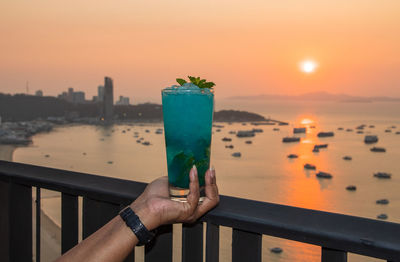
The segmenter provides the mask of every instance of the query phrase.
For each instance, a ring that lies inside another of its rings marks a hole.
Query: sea
[[[222,126],[213,128],[211,155],[211,161],[216,170],[218,187],[220,194],[305,208],[346,214],[374,219],[380,214],[388,214],[386,221],[400,223],[400,134],[396,134],[400,129],[400,102],[390,102],[284,101],[256,99],[238,99],[216,99],[215,106],[217,110],[228,109],[243,110],[258,113],[268,118],[289,122],[288,126],[254,126],[249,123],[215,123]],[[13,161],[126,179],[145,182],[149,182],[161,176],[167,175],[164,135],[155,133],[156,129],[163,128],[162,124],[136,124],[113,125],[109,127],[86,125],[69,125],[56,127],[52,132],[34,135],[32,146],[16,148],[13,157]],[[320,261],[321,251],[320,247],[263,235],[263,261]],[[56,223],[60,223],[59,193],[49,191],[44,193],[43,209]],[[231,261],[231,229],[222,227],[220,243],[220,261]],[[281,143],[284,136],[292,136],[294,127],[306,127],[307,133],[299,135],[302,141],[296,143]],[[263,130],[252,138],[239,138],[229,133],[231,131],[248,130],[258,128]],[[364,143],[364,135],[378,135],[379,142],[371,146]],[[391,179],[378,179],[372,175],[376,172],[385,172],[393,174]],[[348,261],[381,261],[351,254]],[[318,179],[315,174],[319,171],[327,172],[333,175],[332,179]],[[318,138],[317,133],[323,131],[334,131],[334,137]],[[311,152],[315,144],[328,144],[327,149],[321,149],[319,153]],[[147,146],[137,142],[134,131],[151,144]],[[370,152],[372,146],[385,147],[386,153]],[[315,165],[316,171],[305,170],[303,166],[307,163]],[[284,251],[279,254],[271,253],[270,248],[281,247]],[[383,205],[375,204],[378,199],[389,199],[389,204]],[[357,191],[345,190],[348,185],[356,185]],[[286,158],[290,154],[298,154],[298,159]],[[223,137],[233,138],[231,142],[222,142]],[[242,157],[232,157],[233,152],[240,152]],[[174,261],[180,261],[180,254],[174,254]],[[343,156],[351,156],[353,160],[343,160]],[[355,129],[361,125],[365,126],[363,130]],[[226,148],[225,145],[234,145],[233,149]],[[251,140],[252,144],[246,144],[246,140]]]

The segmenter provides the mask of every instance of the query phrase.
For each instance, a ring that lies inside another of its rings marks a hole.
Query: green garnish
[[[212,82],[207,82],[206,79],[200,79],[200,77],[198,77],[188,76],[189,79],[191,83],[199,87],[200,88],[211,88],[216,85]],[[188,82],[187,81],[181,78],[177,78],[176,80],[181,86]]]

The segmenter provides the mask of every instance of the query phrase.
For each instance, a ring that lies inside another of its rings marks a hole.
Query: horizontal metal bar
[[[0,160],[0,179],[7,182],[12,181],[15,183],[38,187],[75,195],[85,196],[94,199],[106,202],[110,202],[116,204],[128,204],[132,199],[136,199],[144,190],[147,184],[139,182],[88,174],[39,166],[18,163],[5,161]]]
[[[395,261],[400,257],[400,242],[397,238],[400,234],[400,224],[327,212],[318,211],[225,196],[220,196],[220,205],[205,216],[200,220],[218,225],[226,226],[250,232],[269,235],[321,246],[332,249],[345,251],[378,258]],[[76,195],[86,196],[96,200],[107,201],[114,203],[128,202],[136,198],[144,189],[147,184],[137,182],[49,168],[9,162],[0,161],[0,180],[9,181],[16,183],[40,187]]]

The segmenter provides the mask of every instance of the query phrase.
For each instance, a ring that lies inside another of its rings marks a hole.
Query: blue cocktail
[[[204,186],[205,180],[205,174],[210,164],[210,153],[214,95],[212,89],[206,88],[200,88],[193,84],[188,83],[181,86],[173,86],[162,90],[163,117],[164,121],[165,136],[168,171],[168,176],[170,187],[170,195],[172,199],[185,201],[189,190],[189,172],[194,164],[197,168],[200,187]]]

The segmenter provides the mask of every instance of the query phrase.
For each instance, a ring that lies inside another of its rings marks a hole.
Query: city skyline
[[[357,0],[349,2],[323,2],[312,0],[293,2],[266,3],[262,1],[252,1],[244,3],[238,1],[222,2],[204,1],[198,3],[191,1],[184,2],[167,1],[156,6],[150,3],[113,1],[74,2],[63,5],[49,1],[19,3],[7,0],[1,4],[4,14],[0,19],[2,25],[0,31],[5,37],[0,46],[0,93],[24,93],[28,80],[32,91],[40,89],[46,94],[54,96],[69,87],[83,91],[90,97],[96,94],[99,81],[104,75],[112,75],[118,90],[115,95],[134,97],[136,102],[160,101],[160,90],[175,83],[175,78],[194,74],[216,83],[216,97],[267,94],[296,95],[311,92],[343,93],[360,96],[400,96],[400,78],[396,76],[400,68],[400,35],[400,19],[397,14],[400,9],[400,2],[391,0],[380,3]],[[299,64],[313,60],[317,66],[311,73],[299,68]]]

